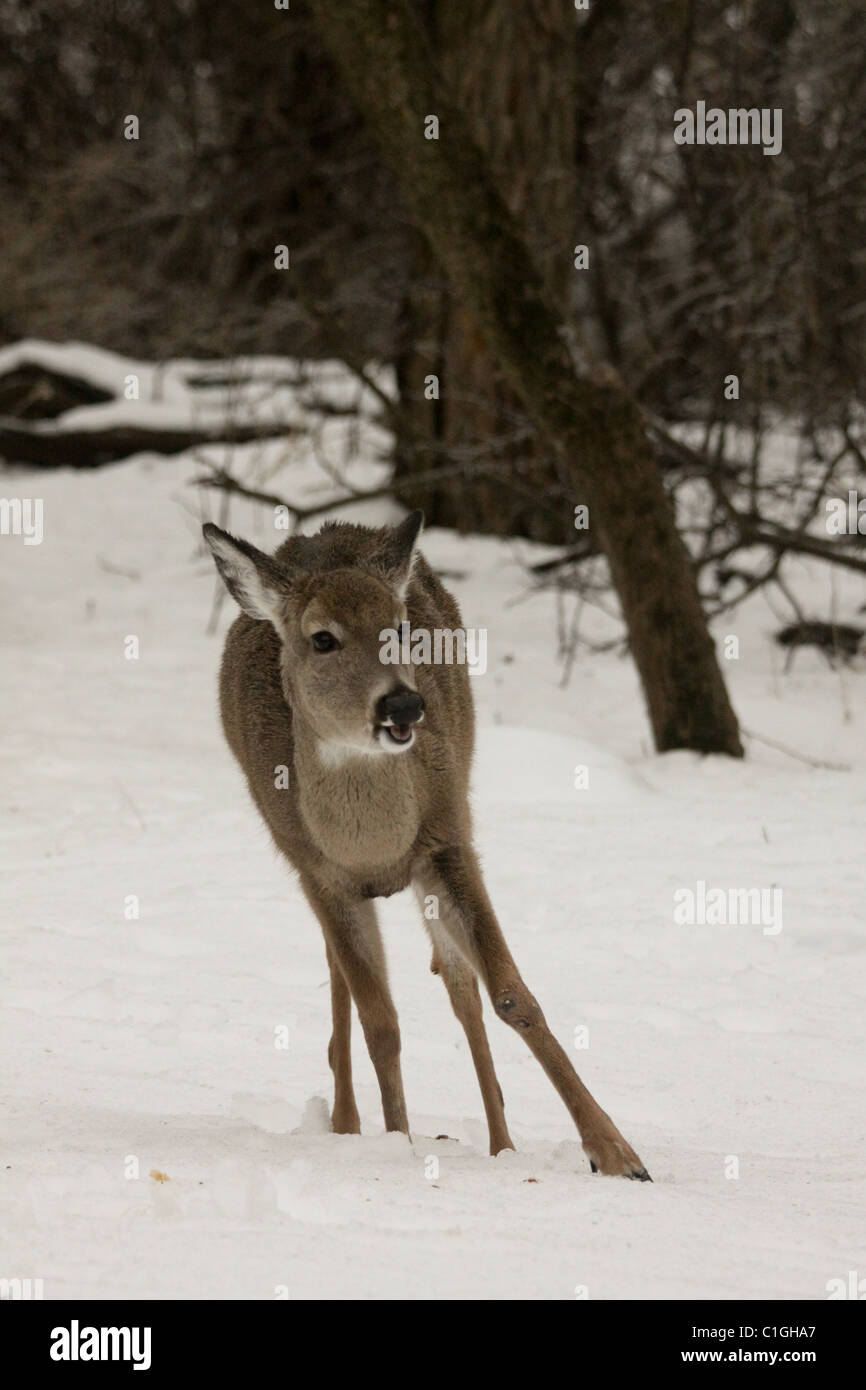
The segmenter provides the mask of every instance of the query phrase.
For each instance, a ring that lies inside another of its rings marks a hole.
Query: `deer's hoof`
[[[337,1134],[361,1134],[360,1118],[356,1109],[350,1108],[339,1110],[335,1107],[331,1117],[331,1132]]]
[[[589,1160],[592,1173],[600,1172],[607,1176],[622,1176],[634,1181],[651,1182],[651,1176],[635,1152],[621,1137],[586,1142],[583,1146]]]

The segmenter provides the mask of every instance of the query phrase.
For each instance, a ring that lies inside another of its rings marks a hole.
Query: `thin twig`
[[[811,758],[777,741],[754,732],[740,725],[740,732],[749,738],[774,748],[799,761],[816,768],[842,772],[849,772],[853,769],[850,764]]]

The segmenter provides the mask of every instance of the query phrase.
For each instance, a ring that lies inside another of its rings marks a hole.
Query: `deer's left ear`
[[[397,526],[391,529],[384,543],[369,561],[370,568],[383,578],[397,593],[401,600],[405,598],[411,578],[416,552],[416,547],[423,528],[424,514],[420,509],[411,513]]]

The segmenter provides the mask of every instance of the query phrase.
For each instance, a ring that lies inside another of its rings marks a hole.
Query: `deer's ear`
[[[278,613],[281,599],[290,591],[291,580],[271,558],[247,542],[232,536],[212,523],[203,525],[203,536],[213,555],[217,569],[227,588],[244,612],[253,619],[274,621]]]
[[[420,509],[411,513],[397,526],[391,529],[384,543],[370,560],[370,567],[393,587],[401,599],[405,599],[412,573],[417,544],[424,524],[424,514]]]

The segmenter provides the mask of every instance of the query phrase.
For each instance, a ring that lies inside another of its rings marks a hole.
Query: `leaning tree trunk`
[[[401,181],[405,195],[438,260],[553,453],[561,475],[589,506],[591,523],[608,558],[643,686],[657,749],[687,748],[742,756],[738,728],[706,626],[690,560],[676,527],[638,408],[617,381],[580,379],[568,348],[563,320],[551,309],[519,228],[490,178],[485,160],[457,108],[449,103],[425,40],[405,0],[310,0],[317,23],[354,96]],[[440,117],[440,140],[424,140],[424,122],[429,113]]]
[[[439,462],[467,459],[467,474],[458,482],[432,484],[422,492],[413,485],[411,496],[435,524],[562,543],[574,536],[564,511],[543,506],[539,500],[550,487],[552,468],[549,448],[527,417],[523,403],[503,372],[462,296],[443,276],[425,240],[418,235],[412,250],[413,266],[402,318],[402,347],[398,367],[402,422],[395,449],[395,479],[426,471]],[[500,0],[435,0],[429,8],[429,30],[444,81],[482,151],[493,178],[519,226],[552,302],[567,305],[574,273],[572,255],[575,210],[575,71],[574,12],[560,0],[537,0],[532,6],[503,4]],[[431,398],[424,385],[432,375],[438,379],[438,396]],[[510,485],[480,471],[481,464],[504,474]]]

